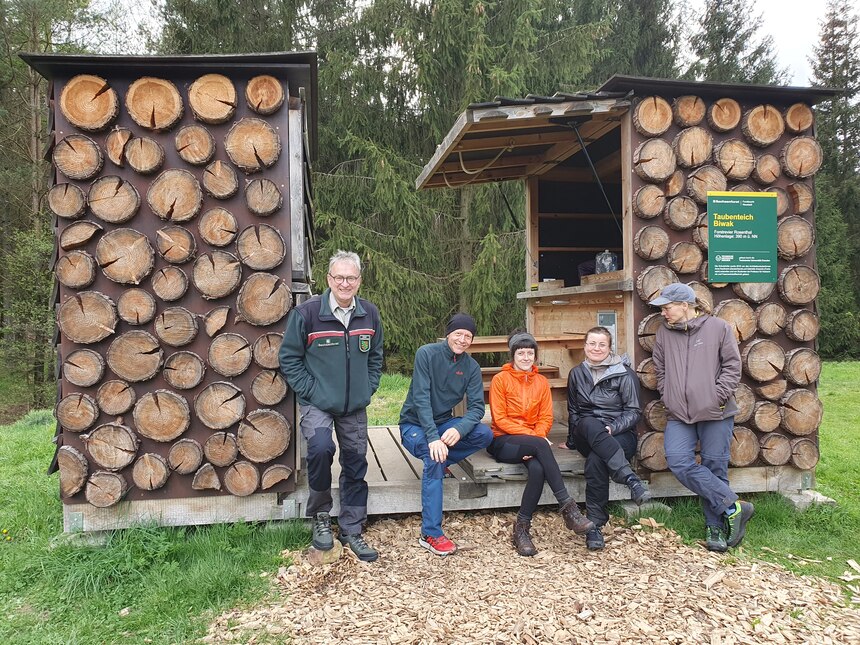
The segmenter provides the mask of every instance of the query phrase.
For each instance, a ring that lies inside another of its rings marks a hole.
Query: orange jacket
[[[551,393],[548,380],[538,372],[537,366],[533,366],[531,372],[524,372],[516,369],[510,362],[503,366],[502,371],[493,377],[490,389],[490,405],[492,416],[492,429],[494,436],[509,434],[523,434],[547,437],[553,422]]]

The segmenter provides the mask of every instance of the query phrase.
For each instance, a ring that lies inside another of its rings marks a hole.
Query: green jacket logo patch
[[[358,341],[358,347],[360,351],[364,353],[369,352],[371,336],[369,335],[360,335]]]

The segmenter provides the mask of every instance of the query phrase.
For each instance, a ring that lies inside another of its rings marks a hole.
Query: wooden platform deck
[[[398,426],[369,427],[368,466],[367,480],[369,488],[368,512],[371,516],[421,512],[421,474],[424,466],[401,446]],[[514,508],[519,505],[525,484],[526,468],[517,464],[500,464],[485,451],[479,451],[451,469],[454,477],[444,479],[444,510],[470,510],[500,508]],[[814,477],[812,471],[802,471],[790,466],[730,469],[729,476],[733,489],[738,492],[779,491],[791,492],[814,487]],[[585,459],[576,451],[555,448],[555,453],[570,493],[579,501],[584,501],[585,485],[583,474]],[[689,496],[690,492],[669,472],[645,474],[655,497],[672,497]],[[301,471],[297,491],[283,500],[295,508],[284,515],[303,516],[307,495],[307,484]],[[610,482],[610,500],[629,500],[629,490],[624,486]],[[555,446],[565,439],[567,431],[564,425],[556,425],[549,435]],[[337,480],[339,469],[336,456],[333,471],[334,516],[338,511]],[[554,504],[555,500],[546,485],[539,504]]]
[[[64,527],[65,532],[113,530],[143,524],[168,526],[200,525],[226,522],[280,520],[305,516],[308,488],[304,470],[298,470],[297,490],[291,494],[259,493],[247,497],[215,496],[182,499],[123,501],[112,507],[102,509],[86,504],[63,505]],[[421,463],[401,447],[398,426],[369,427],[368,466],[367,480],[369,487],[368,512],[371,516],[421,512]],[[451,468],[454,477],[444,479],[444,510],[466,510],[514,508],[519,505],[525,483],[525,468],[517,464],[499,464],[483,450]],[[733,489],[739,493],[766,491],[794,492],[815,487],[814,470],[802,471],[790,466],[770,466],[729,470],[729,478]],[[575,451],[555,449],[556,454],[569,491],[579,502],[584,500],[583,458]],[[669,471],[646,474],[654,497],[690,496],[690,492],[680,484]],[[629,500],[629,492],[626,487],[611,483],[609,497],[613,500]],[[334,516],[339,514],[337,484],[339,468],[336,458],[333,473]],[[564,440],[566,427],[558,424],[549,435],[555,443]],[[551,491],[545,486],[540,504],[555,504]]]

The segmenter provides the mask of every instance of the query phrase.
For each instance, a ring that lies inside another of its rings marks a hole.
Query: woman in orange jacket
[[[543,490],[544,482],[548,483],[559,504],[559,509],[568,529],[582,535],[595,525],[581,514],[576,503],[565,487],[559,467],[547,436],[553,423],[552,404],[549,383],[536,367],[537,344],[533,336],[526,332],[513,332],[508,340],[511,362],[503,366],[502,371],[493,377],[490,390],[490,403],[494,438],[487,450],[498,461],[504,463],[523,463],[528,471],[528,478],[513,529],[512,541],[519,555],[530,556],[538,553],[530,536],[531,519]]]

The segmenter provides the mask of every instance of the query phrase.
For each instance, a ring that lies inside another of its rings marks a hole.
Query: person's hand
[[[441,436],[441,440],[446,446],[451,447],[455,445],[462,438],[459,432],[456,428],[452,427],[447,429]]]
[[[565,442],[562,442],[557,445],[557,449],[568,450],[570,449],[566,444]]]
[[[430,442],[428,446],[431,459],[439,463],[443,463],[447,460],[448,452],[448,447],[441,439]]]
[[[605,427],[607,431],[610,435],[612,434],[612,430],[610,426],[605,426]]]

